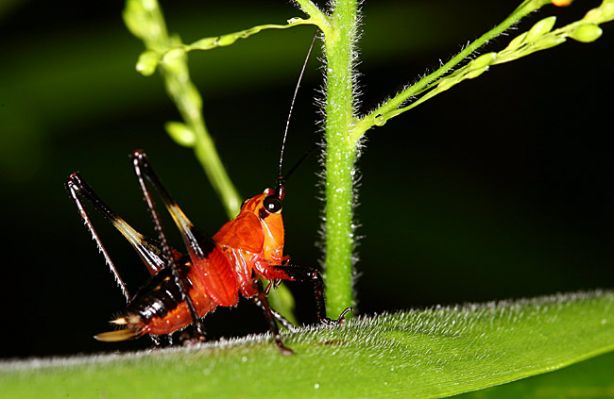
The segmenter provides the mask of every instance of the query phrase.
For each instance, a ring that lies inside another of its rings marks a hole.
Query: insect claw
[[[320,319],[320,323],[326,326],[333,327],[341,326],[344,324],[345,320],[345,315],[350,312],[351,312],[351,307],[346,307],[341,313],[338,317],[337,319],[331,319],[327,317]]]
[[[345,315],[351,312],[352,310],[352,308],[350,307],[346,307],[339,316],[336,321],[338,324],[342,324],[345,320]]]
[[[283,343],[280,337],[275,337],[275,342],[281,354],[285,356],[289,356],[294,354],[294,351],[283,344]]]
[[[265,289],[264,290],[265,295],[267,295],[271,292],[270,291],[273,286],[273,280],[269,280],[267,285]]]
[[[147,157],[145,151],[141,149],[134,149],[130,155],[131,159],[136,160],[146,160]]]

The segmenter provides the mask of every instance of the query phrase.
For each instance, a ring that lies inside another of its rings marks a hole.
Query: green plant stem
[[[357,150],[356,143],[349,140],[348,135],[354,122],[353,78],[353,47],[356,35],[357,0],[339,0],[334,3],[334,11],[330,18],[331,26],[325,30],[325,52],[327,65],[326,76],[326,101],[325,110],[326,114],[325,135],[326,139],[325,166],[326,181],[325,188],[326,201],[325,210],[325,275],[328,316],[335,319],[343,309],[354,304],[352,263],[354,246],[353,223],[353,173]]]
[[[221,199],[226,211],[228,217],[233,218],[239,213],[241,204],[241,198],[229,177],[219,156],[212,139],[207,130],[203,120],[201,119],[193,122],[192,127],[194,131],[196,139],[194,147],[194,152],[209,180]]]
[[[319,25],[316,19],[311,17],[307,19],[297,18],[290,18],[286,25],[278,24],[266,24],[254,26],[250,28],[235,32],[218,36],[202,38],[192,43],[183,45],[179,47],[187,52],[198,50],[209,50],[220,47],[228,46],[233,44],[240,39],[246,39],[265,30],[282,30],[302,25]]]
[[[181,55],[171,63],[162,62],[161,70],[168,93],[176,105],[186,124],[194,134],[194,142],[193,147],[195,154],[203,168],[213,187],[221,199],[229,218],[235,217],[240,210],[241,200],[224,167],[206,127],[201,109],[202,103],[200,95],[190,79],[185,54]]]
[[[569,24],[553,31],[549,31],[556,20],[555,17],[544,18],[533,26],[530,30],[521,34],[511,41],[503,51],[484,54],[462,67],[440,79],[437,84],[430,87],[420,98],[406,106],[394,110],[384,115],[380,115],[381,123],[410,110],[439,94],[448,90],[466,79],[474,79],[489,70],[490,66],[510,62],[527,56],[539,51],[546,50],[564,43],[570,37],[582,42],[590,42],[595,40],[601,35],[602,31],[598,24],[614,19],[614,15],[604,15],[599,8],[595,8],[583,19]]]
[[[375,125],[382,124],[386,121],[385,115],[389,114],[399,108],[410,98],[425,91],[435,83],[478,49],[491,40],[502,34],[511,27],[519,22],[523,18],[532,12],[551,2],[550,0],[525,0],[522,4],[517,7],[507,18],[490,30],[471,43],[460,52],[439,68],[406,88],[391,98],[385,101],[374,110],[358,120],[350,134],[352,142],[357,143],[364,133]],[[384,116],[384,120],[380,121],[376,120],[380,115]]]
[[[187,126],[194,135],[193,149],[212,185],[220,197],[229,217],[235,217],[240,208],[241,199],[225,170],[211,138],[207,130],[202,113],[202,100],[198,91],[192,82],[188,71],[186,54],[182,51],[177,51],[172,53],[166,53],[160,64],[160,68],[167,91],[177,107]],[[169,37],[162,12],[156,0],[127,0],[124,12],[124,19],[128,27],[134,35],[143,40],[148,51],[158,53],[162,53],[179,45],[179,39]]]

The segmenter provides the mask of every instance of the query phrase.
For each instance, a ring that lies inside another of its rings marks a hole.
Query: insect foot
[[[196,329],[192,329],[188,328],[181,333],[179,337],[179,341],[184,347],[188,347],[197,345],[206,342],[206,338],[204,334]]]
[[[277,342],[276,340],[276,344],[281,354],[285,356],[289,356],[294,354],[294,351],[283,344],[283,342]]]
[[[327,317],[321,318],[320,321],[321,324],[328,327],[335,327],[342,326],[344,323],[346,314],[350,313],[352,309],[350,308],[352,307],[346,307],[341,313],[338,317],[337,319],[331,319]]]

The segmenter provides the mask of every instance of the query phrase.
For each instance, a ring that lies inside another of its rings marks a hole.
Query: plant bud
[[[556,17],[552,16],[543,19],[534,24],[532,28],[527,32],[526,41],[530,42],[539,37],[550,32],[552,29],[556,21]]]
[[[473,69],[477,69],[488,66],[492,64],[496,61],[497,55],[494,51],[490,53],[484,54],[477,58],[471,62],[471,68]]]
[[[483,73],[489,69],[488,65],[484,67],[478,69],[472,70],[465,75],[466,78],[469,79],[473,79],[479,76]]]
[[[598,39],[602,34],[602,29],[597,25],[588,23],[586,24],[582,24],[569,34],[570,37],[577,41],[585,43],[589,43],[594,41]]]
[[[187,147],[191,147],[195,144],[196,138],[194,133],[188,126],[183,123],[179,122],[172,121],[165,124],[165,128],[172,139],[179,145]]]
[[[159,60],[159,55],[154,51],[144,51],[139,57],[136,67],[137,72],[138,72],[144,76],[148,76],[152,75],[155,71],[157,67]]]

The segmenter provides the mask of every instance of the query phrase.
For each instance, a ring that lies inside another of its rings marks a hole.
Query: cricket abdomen
[[[110,323],[126,327],[121,330],[99,334],[94,337],[102,341],[120,341],[139,337],[146,334],[162,335],[169,334],[186,327],[192,323],[191,315],[186,302],[183,299],[170,268],[165,268],[151,278],[147,284],[140,289],[122,313]],[[187,283],[190,297],[193,303],[198,316],[202,317],[216,308],[216,304],[203,288],[201,271],[197,268],[193,268],[189,262],[182,262],[179,271]]]

